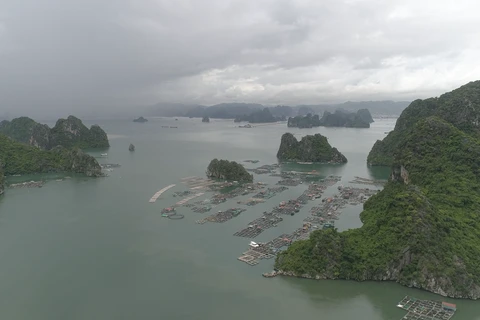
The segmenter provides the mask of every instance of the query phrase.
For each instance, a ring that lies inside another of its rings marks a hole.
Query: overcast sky
[[[212,104],[220,102],[256,102],[270,104],[295,104],[387,99],[405,100],[436,95],[470,81],[480,79],[480,1],[474,0],[164,0],[0,0],[0,111],[28,112],[34,110],[103,110],[152,104],[161,101]]]

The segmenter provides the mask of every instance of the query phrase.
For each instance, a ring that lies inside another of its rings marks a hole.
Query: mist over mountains
[[[175,117],[200,117],[207,116],[211,118],[230,119],[239,116],[246,115],[264,108],[268,107],[273,115],[277,117],[303,115],[310,113],[315,114],[322,114],[326,111],[334,112],[336,110],[342,110],[355,112],[361,109],[368,109],[373,116],[397,116],[411,103],[408,101],[393,101],[388,100],[384,101],[365,101],[355,102],[349,101],[344,103],[336,104],[303,105],[291,106],[280,105],[274,106],[251,103],[223,103],[210,106],[187,104],[176,104],[160,103],[146,108],[145,115],[150,116]]]

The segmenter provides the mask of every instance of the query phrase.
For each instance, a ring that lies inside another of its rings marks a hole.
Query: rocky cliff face
[[[81,120],[73,116],[69,116],[67,119],[59,119],[56,124],[51,130],[52,137],[50,147],[60,146],[59,145],[67,148],[76,147],[84,149],[87,148],[103,148],[110,147],[106,133],[98,126],[94,125],[89,129],[83,124]]]
[[[282,161],[302,161],[307,162],[330,163],[343,163],[347,162],[346,157],[328,143],[327,138],[319,134],[311,135],[303,137],[300,142],[290,133],[286,133],[282,136],[279,149],[277,153],[277,158]]]
[[[361,218],[363,224],[361,228],[340,232],[330,230],[313,232],[309,240],[296,242],[277,258],[276,267],[285,274],[317,279],[349,279],[361,281],[370,280],[384,280],[395,281],[405,286],[419,288],[449,297],[480,299],[480,220],[477,215],[480,210],[480,140],[459,130],[439,117],[427,117],[416,122],[406,135],[400,135],[394,157],[391,179],[384,189],[365,203]]]
[[[89,129],[83,124],[81,120],[73,116],[70,116],[66,119],[59,119],[54,127],[51,129],[46,125],[42,125],[27,117],[16,118],[11,121],[2,121],[0,124],[0,133],[4,134],[17,141],[31,145],[42,149],[49,150],[59,145],[68,148],[74,147],[85,148],[103,148],[110,147],[106,133],[99,126],[94,125]]]
[[[95,158],[85,153],[79,148],[69,149],[71,150],[61,147],[56,147],[51,151],[60,155],[62,159],[62,167],[63,171],[79,173],[85,174],[86,176],[93,177],[98,177],[103,176],[101,169],[101,167]]]
[[[361,109],[357,111],[357,116],[363,121],[369,123],[369,124],[374,122],[373,118],[369,110],[367,109]]]

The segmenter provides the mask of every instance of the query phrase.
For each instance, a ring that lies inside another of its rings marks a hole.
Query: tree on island
[[[234,161],[223,160],[213,159],[210,163],[207,169],[206,173],[207,177],[212,178],[226,180],[230,181],[247,182],[253,182],[253,175],[248,173],[244,167],[240,164]]]
[[[211,122],[210,121],[210,118],[208,116],[204,116],[202,119],[202,122],[207,123]]]

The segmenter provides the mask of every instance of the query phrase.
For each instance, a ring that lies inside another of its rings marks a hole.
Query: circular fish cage
[[[176,213],[174,213],[170,215],[167,217],[170,219],[176,220],[179,220],[184,218],[184,215]]]

